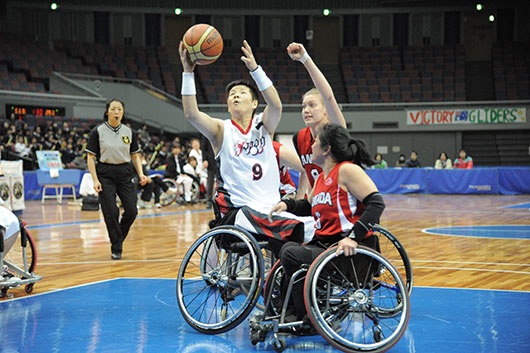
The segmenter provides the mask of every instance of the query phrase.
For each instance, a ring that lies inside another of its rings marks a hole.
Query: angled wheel
[[[258,244],[250,234],[233,226],[224,226],[215,228],[206,233],[194,242],[186,254],[179,269],[176,292],[178,306],[185,320],[194,328],[202,333],[215,334],[227,331],[236,326],[247,317],[257,303],[260,287],[263,282],[263,262]]]
[[[410,302],[406,285],[396,268],[378,252],[363,246],[358,246],[356,256],[344,257],[342,253],[337,256],[335,247],[327,250],[316,259],[311,266],[306,277],[304,292],[305,303],[309,318],[319,333],[333,346],[345,352],[385,352],[397,343],[406,330],[410,316]]]
[[[26,257],[26,263],[28,267],[27,272],[29,273],[33,273],[35,269],[37,262],[37,254],[35,244],[33,239],[30,234],[24,226],[20,231],[21,242],[24,242],[23,237],[23,233],[25,233],[26,237],[25,249]],[[24,264],[23,247],[18,244],[14,244],[9,253],[5,255],[5,259],[20,269],[24,271],[25,269]],[[27,278],[21,274],[17,273],[12,274],[17,275],[22,278]]]
[[[163,206],[168,206],[175,202],[178,196],[178,192],[169,192],[171,190],[178,190],[177,184],[176,184],[175,180],[174,180],[170,178],[164,178],[163,180],[164,184],[168,187],[168,192],[163,192],[161,193],[160,198],[160,204]]]
[[[281,265],[280,260],[277,260],[275,264],[273,265],[266,278],[263,292],[264,304],[266,306],[268,300],[269,302],[266,314],[272,316],[276,316],[281,314],[283,303],[281,291],[281,282],[284,274],[284,270]]]
[[[405,249],[396,237],[385,228],[379,225],[374,225],[372,229],[374,233],[379,239],[380,252],[385,258],[389,260],[398,271],[405,282],[409,295],[411,295],[413,286],[413,273],[411,263],[407,253]]]

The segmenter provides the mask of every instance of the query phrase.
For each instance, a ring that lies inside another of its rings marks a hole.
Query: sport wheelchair
[[[287,305],[294,282],[303,280],[305,274],[304,299],[308,316],[317,332],[333,346],[345,352],[384,352],[397,343],[406,330],[410,315],[410,292],[413,284],[410,262],[405,250],[394,236],[386,228],[373,226],[374,234],[383,240],[380,247],[382,252],[387,252],[394,258],[390,261],[381,253],[367,247],[359,246],[356,255],[349,257],[337,255],[334,247],[325,251],[308,267],[303,267],[293,275],[289,283],[285,300],[281,299],[280,286],[283,270],[278,261],[267,271],[265,267],[262,247],[251,234],[235,226],[222,226],[214,228],[201,236],[193,243],[184,257],[178,273],[176,293],[178,306],[185,320],[199,332],[210,334],[226,332],[245,320],[263,296],[263,309],[259,308],[250,320],[250,339],[252,344],[265,341],[269,336],[274,350],[280,352],[286,347],[282,335],[294,333],[294,328],[306,325],[303,321],[285,322]]]
[[[193,203],[197,203],[200,197],[201,189],[200,183],[198,178],[194,176],[191,186],[191,200]],[[171,205],[178,200],[179,196],[178,192],[173,194],[169,193],[162,192],[160,196],[160,203],[163,207]],[[164,178],[162,181],[170,188],[179,189],[175,179],[169,178]]]
[[[9,289],[19,287],[25,285],[24,289],[26,293],[31,293],[33,290],[34,283],[42,279],[42,277],[34,273],[37,262],[37,256],[35,244],[23,221],[19,219],[20,227],[20,247],[13,246],[7,255],[4,254],[5,247],[4,238],[5,227],[0,226],[0,298],[5,298]]]

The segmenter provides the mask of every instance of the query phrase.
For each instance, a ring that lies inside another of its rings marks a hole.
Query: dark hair
[[[124,103],[120,100],[114,98],[110,100],[106,103],[106,105],[103,118],[106,122],[108,119],[108,115],[107,113],[109,109],[111,103],[114,102],[119,102],[122,106],[125,112],[125,107]],[[125,117],[125,113],[124,116],[122,117]]]
[[[375,163],[367,149],[364,141],[357,139],[351,137],[347,130],[343,126],[332,124],[327,124],[322,129],[318,136],[319,137],[322,149],[326,149],[328,145],[331,149],[331,154],[338,163],[346,161],[351,161],[362,168],[363,165],[370,166],[375,164]]]
[[[383,159],[384,161],[384,159],[381,153],[377,153],[374,158],[376,159],[378,155],[379,156],[380,156],[382,161]]]
[[[231,82],[226,86],[225,91],[226,98],[228,99],[229,93],[232,88],[239,85],[247,86],[250,90],[252,97],[253,100],[258,100],[259,103],[259,95],[258,90],[254,83],[248,80],[242,79],[238,80],[236,80]]]
[[[449,158],[447,154],[448,153],[442,152],[441,152],[438,158],[438,160],[439,158],[440,160],[443,153],[446,157],[447,160]]]

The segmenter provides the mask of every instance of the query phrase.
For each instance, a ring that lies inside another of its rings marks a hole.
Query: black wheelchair
[[[202,333],[215,334],[225,332],[239,325],[258,306],[249,322],[251,343],[265,342],[269,337],[275,351],[280,352],[286,348],[285,339],[281,336],[293,333],[293,328],[305,325],[304,321],[286,322],[287,305],[294,282],[304,281],[304,301],[308,316],[316,331],[333,346],[345,352],[384,352],[397,343],[406,330],[410,316],[410,295],[413,283],[412,269],[407,253],[396,238],[387,229],[375,224],[372,231],[380,240],[380,252],[363,246],[358,247],[356,255],[347,257],[342,254],[337,255],[335,246],[326,250],[308,267],[303,266],[291,277],[283,301],[280,289],[283,270],[278,260],[272,265],[273,257],[267,258],[263,242],[258,242],[253,235],[235,226],[225,226],[215,227],[198,238],[191,246],[184,257],[178,273],[176,293],[178,306],[185,320],[195,329]]]

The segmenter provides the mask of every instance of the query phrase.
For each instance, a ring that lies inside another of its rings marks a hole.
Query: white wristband
[[[309,56],[306,50],[303,55],[298,59],[293,59],[300,62],[303,64],[306,62],[309,57]],[[290,56],[292,60],[294,56],[294,55],[289,53],[289,57]]]
[[[183,72],[182,75],[182,83],[181,94],[184,95],[196,95],[196,88],[194,78],[194,73],[192,72]]]
[[[270,80],[264,71],[261,66],[258,65],[258,66],[255,70],[250,72],[250,74],[256,83],[257,87],[258,87],[259,91],[263,91],[273,85],[272,81]]]
[[[308,58],[309,60],[309,56],[307,52],[306,50],[303,55],[298,59],[296,60],[302,63],[303,65],[307,60]]]

